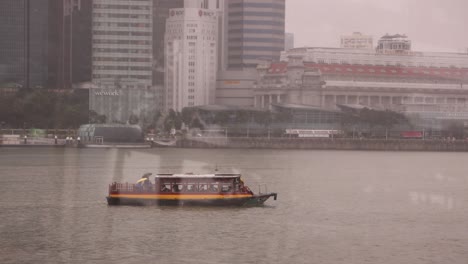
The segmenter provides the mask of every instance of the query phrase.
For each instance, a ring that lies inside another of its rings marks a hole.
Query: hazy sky
[[[413,50],[420,51],[453,51],[458,52],[465,51],[468,46],[468,0],[286,0],[286,31],[295,34],[295,47],[308,46],[314,46],[339,47],[340,35],[346,35],[356,31],[374,36],[374,47],[379,38],[387,33],[392,34],[398,33],[405,34],[412,40]]]

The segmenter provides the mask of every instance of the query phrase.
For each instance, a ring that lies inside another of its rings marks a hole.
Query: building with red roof
[[[465,112],[468,121],[468,53],[417,52],[411,51],[411,44],[406,35],[384,35],[380,40],[376,50],[360,49],[309,47],[297,48],[283,52],[280,61],[260,64],[257,68],[258,76],[254,91],[254,106],[261,108],[271,108],[271,104],[286,103],[299,104],[316,106],[325,109],[336,109],[339,104],[361,105],[379,109],[387,109],[405,112],[417,112],[426,109],[449,109]]]
[[[409,117],[412,124],[422,130],[443,131],[456,123],[468,129],[468,53],[428,52],[416,52],[411,50],[411,41],[404,35],[384,35],[379,41],[375,50],[364,49],[309,47],[297,48],[283,52],[280,61],[260,63],[257,68],[257,78],[253,90],[255,107],[262,109],[276,109],[274,105],[286,105],[291,104],[317,107],[325,111],[338,111],[340,106],[364,107],[377,110],[390,110],[402,113]]]

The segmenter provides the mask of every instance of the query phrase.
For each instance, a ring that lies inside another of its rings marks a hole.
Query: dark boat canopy
[[[227,179],[232,178],[232,179],[241,177],[241,174],[195,174],[187,173],[185,174],[158,174],[154,177],[157,179],[169,179],[167,178],[173,179],[177,178],[182,179]]]

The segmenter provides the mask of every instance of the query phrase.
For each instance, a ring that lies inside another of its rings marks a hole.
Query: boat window
[[[187,187],[187,191],[190,192],[195,192],[197,189],[197,185],[195,184],[188,184]]]
[[[223,184],[221,188],[221,191],[224,192],[230,192],[232,189],[232,185],[227,184]]]
[[[215,192],[217,192],[219,189],[219,184],[215,183],[217,184],[211,184],[210,189],[210,191]]]
[[[173,192],[180,192],[184,190],[184,185],[182,184],[173,184]]]
[[[207,191],[208,189],[208,185],[206,184],[200,184],[199,187],[199,191],[204,192],[202,191]]]
[[[169,192],[171,189],[171,185],[169,184],[162,184],[161,187],[161,192]]]

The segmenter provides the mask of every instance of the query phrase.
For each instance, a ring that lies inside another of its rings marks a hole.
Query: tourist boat
[[[240,174],[203,174],[205,175],[186,173],[188,174],[156,174],[154,184],[150,179],[150,173],[144,175],[136,184],[124,183],[119,183],[115,182],[109,185],[109,194],[107,198],[108,205],[202,205],[225,206],[252,206],[261,205],[271,197],[277,198],[277,193],[262,193],[254,194],[243,182]]]

